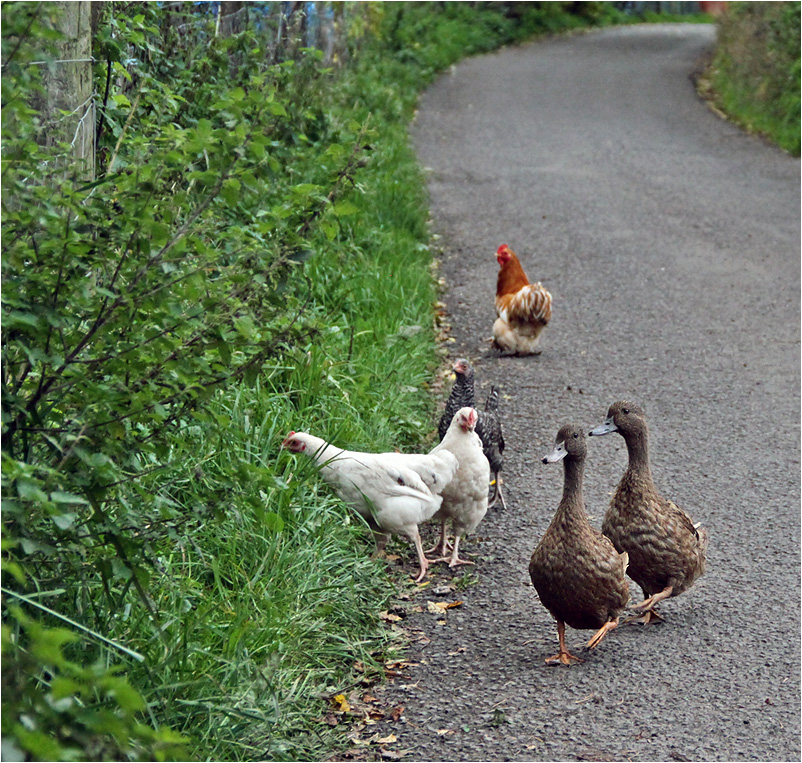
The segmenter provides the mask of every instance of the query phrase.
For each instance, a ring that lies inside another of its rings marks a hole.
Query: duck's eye
[[[624,414],[628,414],[630,413],[630,409],[626,408],[623,408],[622,411]]]
[[[579,435],[577,434],[579,433],[574,433],[573,436],[574,439],[577,439]]]

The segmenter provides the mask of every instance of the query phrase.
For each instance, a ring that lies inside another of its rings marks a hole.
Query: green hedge
[[[718,40],[712,70],[711,81],[719,107],[737,122],[750,130],[764,135],[795,156],[800,154],[800,4],[791,2],[734,2],[728,4],[726,12],[720,17]]]

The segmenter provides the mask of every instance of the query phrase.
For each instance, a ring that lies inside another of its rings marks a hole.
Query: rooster
[[[423,550],[418,525],[435,515],[443,503],[443,491],[452,481],[457,471],[457,457],[448,450],[436,449],[429,454],[404,454],[392,452],[376,454],[342,450],[311,434],[291,432],[283,441],[282,447],[294,453],[302,453],[312,459],[319,466],[321,478],[333,488],[340,498],[361,514],[375,534],[378,551],[383,552],[389,534],[405,535],[414,543],[419,561],[419,572],[414,582],[423,581],[429,565]]]
[[[488,507],[493,507],[499,499],[503,508],[507,508],[500,487],[499,473],[503,466],[504,441],[498,409],[499,401],[499,390],[495,385],[491,385],[491,389],[486,400],[484,411],[477,411],[478,419],[475,430],[482,442],[483,451],[490,464],[493,490]],[[439,422],[438,431],[441,442],[445,435],[456,411],[465,406],[475,407],[474,378],[474,370],[467,359],[460,358],[455,361],[452,369],[455,375],[455,380],[444,411]]]
[[[500,268],[497,279],[495,306],[497,317],[493,327],[494,344],[504,352],[519,355],[540,354],[539,344],[540,334],[551,318],[552,296],[539,282],[534,284],[529,282],[517,256],[505,243],[497,249],[496,255]]]
[[[463,407],[456,413],[442,442],[431,451],[431,455],[449,451],[458,459],[458,468],[454,477],[442,491],[442,505],[433,518],[441,520],[440,542],[431,550],[442,555],[432,561],[448,561],[450,567],[474,563],[458,558],[459,543],[462,536],[474,531],[486,513],[488,504],[488,483],[491,470],[482,450],[481,441],[475,431],[478,415],[472,407]],[[454,536],[454,543],[451,555],[447,556],[449,545],[446,535],[446,522],[451,519]]]

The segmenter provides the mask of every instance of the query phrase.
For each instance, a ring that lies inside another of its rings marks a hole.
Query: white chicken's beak
[[[559,461],[566,457],[567,451],[564,442],[558,442],[551,452],[542,458],[542,463],[554,463]]]
[[[589,436],[601,436],[618,431],[618,427],[615,425],[612,415],[604,421],[604,423],[590,431]]]

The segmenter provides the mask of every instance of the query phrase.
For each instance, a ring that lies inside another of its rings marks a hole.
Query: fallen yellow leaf
[[[427,610],[432,613],[439,614],[444,612],[450,608],[461,606],[464,602],[460,601],[450,602],[437,602],[427,601]]]
[[[346,696],[343,694],[339,694],[332,697],[332,701],[334,704],[335,708],[341,712],[349,712],[351,709],[351,707],[347,700]]]
[[[383,738],[379,738],[377,741],[378,744],[388,744],[396,742],[397,738],[393,733],[388,736]]]
[[[406,661],[394,661],[390,660],[385,662],[385,667],[390,669],[397,668],[402,669],[411,666],[417,666],[418,663]]]

